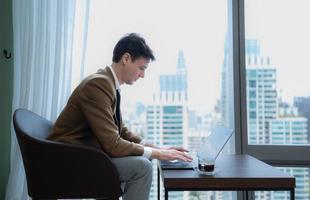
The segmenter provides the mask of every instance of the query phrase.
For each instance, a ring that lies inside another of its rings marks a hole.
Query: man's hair
[[[117,43],[114,48],[112,61],[115,62],[119,62],[121,58],[125,53],[129,53],[131,56],[132,61],[134,61],[138,58],[142,57],[146,59],[150,59],[151,61],[155,60],[155,56],[154,58],[153,52],[150,48],[146,43],[144,38],[135,33],[130,33],[121,38]]]

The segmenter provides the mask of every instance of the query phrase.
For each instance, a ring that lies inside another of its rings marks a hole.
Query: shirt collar
[[[120,89],[120,85],[117,77],[112,67],[111,66],[107,66],[111,69],[115,82],[116,89],[120,91],[121,87]]]

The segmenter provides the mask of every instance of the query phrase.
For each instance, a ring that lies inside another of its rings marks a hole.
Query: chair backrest
[[[28,139],[35,138],[37,138],[46,139],[53,126],[53,123],[38,115],[30,111],[23,109],[17,109],[14,114],[13,119],[14,126],[16,130],[17,137],[21,139],[24,137],[28,137]]]
[[[35,190],[36,186],[33,186],[39,181],[35,181],[41,178],[36,173],[37,169],[38,171],[39,163],[38,158],[41,156],[37,154],[43,154],[43,152],[39,153],[41,150],[40,146],[44,145],[45,142],[49,142],[46,139],[53,126],[53,123],[34,113],[28,110],[24,109],[18,109],[14,112],[13,119],[13,123],[16,135],[19,145],[21,152],[24,165],[27,182],[29,195],[32,196],[33,191]],[[38,160],[36,163],[32,162],[34,160]]]
[[[50,141],[46,139],[53,126],[52,122],[47,120],[32,112],[24,109],[18,109],[14,112],[13,119],[14,127],[21,152],[25,170],[29,196],[41,199],[76,198],[82,198],[111,197],[115,199],[121,195],[120,183],[118,173],[115,167],[108,156],[103,152],[92,148]]]

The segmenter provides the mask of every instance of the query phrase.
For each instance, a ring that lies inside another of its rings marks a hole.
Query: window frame
[[[244,0],[238,0],[233,2],[234,6],[233,11],[233,22],[234,24],[233,29],[234,45],[233,49],[234,59],[234,73],[235,117],[235,122],[236,136],[236,153],[249,154],[272,165],[294,166],[299,167],[301,166],[310,167],[310,157],[305,153],[310,152],[310,145],[253,145],[248,144],[247,111],[246,81],[245,42],[245,13]]]

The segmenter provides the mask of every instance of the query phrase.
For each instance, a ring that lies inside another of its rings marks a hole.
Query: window
[[[310,107],[309,99],[310,94],[309,89],[306,85],[310,85],[308,77],[305,73],[307,67],[310,63],[306,57],[301,55],[305,53],[310,43],[307,33],[310,33],[310,29],[306,27],[308,17],[310,16],[305,8],[309,7],[306,1],[286,1],[285,3],[276,0],[270,1],[263,1],[245,0],[245,11],[246,53],[247,61],[246,65],[247,77],[248,98],[251,99],[252,104],[248,104],[248,110],[250,113],[254,100],[258,106],[257,111],[265,114],[262,119],[267,124],[281,121],[289,123],[293,123],[294,127],[290,131],[300,128],[304,130],[304,139],[303,144],[309,144],[310,138],[310,128],[309,123],[310,119],[310,115],[306,114]],[[265,138],[273,135],[272,129],[262,132],[262,137]],[[260,90],[255,88],[256,83],[264,89]],[[289,16],[285,14],[294,11],[298,12]],[[295,132],[291,132],[292,140],[294,140]],[[274,16],[274,9],[277,9],[278,14]],[[249,62],[257,58],[259,62]],[[303,33],[296,37],[296,32]],[[272,144],[270,140],[264,144]],[[251,113],[249,116],[248,123],[251,119]],[[283,143],[283,145],[290,145],[290,143]],[[258,140],[253,144],[260,143]],[[299,21],[298,25],[294,22]],[[279,4],[282,5],[280,9]]]
[[[309,168],[299,168],[297,163],[308,162],[309,157],[305,156],[310,150],[310,111],[310,79],[305,73],[310,65],[310,61],[305,54],[309,54],[310,38],[309,40],[310,29],[307,24],[310,17],[309,9],[310,3],[304,0],[295,1],[267,0],[244,0],[245,35],[246,87],[248,103],[247,104],[247,124],[248,134],[245,141],[247,152],[263,160],[267,161],[271,164],[281,163],[282,165],[289,164],[297,167],[281,168],[281,170],[295,176],[297,184],[296,195],[296,199],[310,199],[309,182]],[[288,194],[284,192],[256,192],[256,199],[288,199]],[[253,102],[256,102],[257,107],[253,109]],[[252,86],[256,81],[256,88]],[[253,114],[256,110],[257,117]]]
[[[203,138],[207,137],[213,126],[217,124],[224,124],[234,129],[234,118],[232,72],[232,39],[231,8],[230,1],[224,0],[211,1],[199,0],[194,2],[190,1],[168,0],[147,1],[141,0],[123,1],[91,0],[87,56],[86,57],[87,74],[94,73],[100,67],[111,64],[113,48],[118,39],[128,32],[136,32],[141,34],[146,40],[154,51],[157,60],[150,64],[146,71],[146,77],[138,81],[133,86],[122,86],[122,113],[129,130],[133,128],[145,138],[158,145],[182,145],[192,150],[197,150]],[[229,192],[172,192],[168,199],[180,200],[191,199],[198,195],[216,199],[231,199],[233,193]],[[154,166],[154,178],[150,196],[150,199],[157,199],[157,174],[156,166]],[[224,151],[228,152],[234,152],[234,144],[230,143]]]

